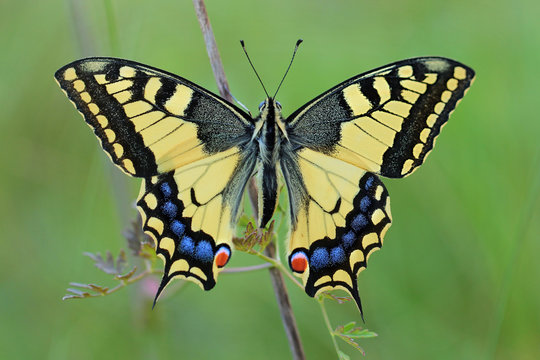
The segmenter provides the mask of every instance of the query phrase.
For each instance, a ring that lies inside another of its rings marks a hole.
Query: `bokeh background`
[[[366,326],[380,336],[360,341],[370,359],[540,359],[540,241],[540,156],[539,75],[540,54],[539,1],[529,0],[515,1],[331,1],[313,0],[233,1],[207,0],[207,6],[233,94],[252,110],[265,97],[237,42],[243,38],[268,89],[275,89],[287,65],[296,38],[306,40],[278,97],[287,115],[313,97],[350,76],[396,60],[423,55],[447,56],[463,62],[477,71],[476,81],[446,126],[426,164],[410,178],[385,181],[391,195],[394,220],[382,250],[371,257],[368,270],[360,274],[359,285],[366,315]],[[111,277],[100,272],[82,252],[115,252],[127,246],[121,232],[135,215],[133,204],[140,181],[126,178],[110,165],[88,128],[53,80],[55,69],[82,56],[101,55],[128,58],[174,72],[217,92],[191,0],[0,1],[0,185],[0,356],[4,359],[283,359],[290,356],[267,271],[221,276],[217,288],[207,293],[192,285],[171,293],[152,311],[146,283],[131,286],[105,298],[60,301],[70,281],[115,285]],[[289,283],[292,302],[308,359],[337,358],[317,303]],[[361,320],[353,304],[327,304],[333,326]],[[257,257],[236,253],[230,266],[258,264]],[[363,357],[344,342],[339,346],[354,359]]]

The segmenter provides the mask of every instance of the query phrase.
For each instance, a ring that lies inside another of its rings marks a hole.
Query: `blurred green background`
[[[207,6],[233,94],[253,110],[264,97],[237,41],[244,39],[260,74],[269,89],[275,89],[287,65],[296,38],[305,40],[279,96],[286,115],[324,90],[353,75],[396,60],[423,55],[448,56],[475,68],[478,78],[444,130],[426,166],[405,180],[384,180],[392,198],[393,225],[380,252],[371,257],[368,270],[360,274],[359,285],[366,315],[366,326],[380,336],[360,341],[370,359],[540,359],[540,241],[540,163],[538,95],[540,51],[539,1],[327,1],[317,0],[231,1],[207,0]],[[135,215],[133,204],[140,181],[122,176],[104,156],[91,132],[52,79],[56,68],[84,56],[98,55],[124,57],[174,72],[212,90],[217,91],[191,0],[33,1],[0,1],[0,110],[0,162],[2,166],[0,198],[2,249],[0,256],[0,358],[5,359],[205,359],[288,359],[290,355],[267,271],[221,276],[217,288],[207,293],[193,285],[162,299],[156,309],[151,312],[151,298],[139,283],[106,298],[60,301],[70,281],[115,285],[111,278],[97,270],[82,252],[117,252],[126,245],[121,232]],[[308,359],[337,358],[317,303],[289,283],[292,303]],[[361,320],[353,304],[327,306],[333,326]],[[260,263],[252,256],[236,253],[230,267]],[[354,359],[363,357],[343,342],[340,347]]]

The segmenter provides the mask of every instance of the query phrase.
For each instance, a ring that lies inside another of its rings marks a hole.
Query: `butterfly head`
[[[258,108],[260,113],[261,118],[266,118],[269,116],[275,116],[275,114],[277,114],[281,115],[281,110],[282,108],[280,103],[274,99],[269,97],[260,103]]]
[[[264,101],[259,104],[259,115],[256,119],[256,126],[257,130],[254,135],[259,134],[261,135],[260,140],[264,139],[265,147],[273,149],[278,137],[274,135],[280,133],[280,137],[288,138],[286,128],[281,111],[282,109],[281,104],[273,98],[267,97]]]

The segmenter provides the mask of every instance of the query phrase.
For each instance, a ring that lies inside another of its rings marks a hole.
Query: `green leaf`
[[[365,355],[363,348],[355,341],[355,339],[364,338],[369,338],[377,336],[377,334],[361,327],[356,327],[356,322],[351,322],[344,325],[338,326],[332,333],[337,336],[359,351]]]
[[[327,299],[333,300],[337,302],[338,304],[342,304],[346,302],[350,302],[352,299],[351,297],[347,296],[336,296],[329,292],[324,292],[320,294],[322,295],[321,296]]]
[[[241,251],[253,254],[263,251],[273,238],[274,234],[274,221],[272,221],[268,227],[268,229],[261,229],[255,228],[252,222],[247,223],[244,233],[244,237],[237,237],[233,238],[233,242],[235,249]]]
[[[142,220],[139,214],[136,219],[130,223],[130,226],[124,230],[123,235],[127,241],[128,247],[133,255],[138,257],[149,258],[145,251],[146,245],[150,245],[152,249],[154,248],[153,244],[154,244],[153,240],[149,236],[143,232],[142,227]]]
[[[351,322],[345,325],[339,326],[334,330],[334,334],[338,336],[346,336],[352,338],[369,338],[378,336],[377,334],[361,327],[355,327],[357,322]]]
[[[129,272],[123,275],[116,275],[115,278],[119,280],[127,280],[133,276],[137,269],[137,268],[135,265]]]
[[[84,255],[88,256],[94,261],[94,265],[99,269],[108,274],[117,275],[121,274],[126,263],[126,259],[125,252],[121,250],[116,260],[108,250],[105,260],[100,253],[92,254],[94,253],[85,252]]]
[[[338,350],[338,355],[340,360],[350,360],[350,357],[346,354],[340,350]]]
[[[67,294],[61,299],[64,300],[78,298],[84,298],[89,297],[92,295],[90,293],[82,291],[78,289],[70,288],[67,289],[68,294]]]
[[[351,322],[343,326],[343,332],[346,333],[350,331],[355,328],[356,322],[352,321],[354,322]]]
[[[104,294],[108,291],[109,288],[107,287],[103,287],[93,284],[88,284],[89,288],[91,288],[93,291]]]

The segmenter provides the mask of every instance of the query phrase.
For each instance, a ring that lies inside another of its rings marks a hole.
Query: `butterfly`
[[[301,278],[307,294],[313,297],[327,290],[342,289],[350,294],[362,312],[356,276],[366,267],[369,256],[382,246],[384,236],[392,221],[388,192],[379,177],[400,178],[411,174],[424,162],[448,117],[471,84],[475,74],[472,69],[456,61],[440,57],[421,57],[399,61],[350,78],[311,100],[287,117],[283,118],[280,102],[269,96],[259,106],[259,115],[254,117],[215,94],[177,75],[132,61],[114,58],[96,57],[74,61],[55,72],[56,80],[92,129],[112,162],[128,175],[143,178],[137,206],[143,221],[143,230],[154,240],[157,255],[164,260],[164,273],[156,298],[173,278],[188,279],[208,291],[215,286],[218,273],[230,260],[233,249],[232,240],[246,185],[252,177],[256,178],[259,191],[259,228],[269,224],[277,205],[280,176],[284,179],[288,195],[290,219],[290,234],[288,244],[288,263],[292,272]]]

